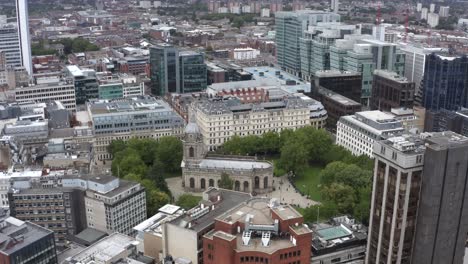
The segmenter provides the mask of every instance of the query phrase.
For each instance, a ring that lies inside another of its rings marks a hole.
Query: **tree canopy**
[[[198,205],[202,198],[201,196],[197,196],[189,194],[184,194],[180,196],[175,204],[185,209],[186,210],[188,210]]]
[[[171,201],[171,194],[166,182],[165,178],[180,172],[180,165],[182,158],[182,144],[180,140],[174,137],[162,137],[159,141],[152,139],[131,139],[127,141],[118,140],[112,141],[108,148],[109,153],[113,155],[113,160],[111,169],[114,174],[121,178],[138,182],[145,187],[147,200],[148,215],[152,215],[156,213],[159,208]]]

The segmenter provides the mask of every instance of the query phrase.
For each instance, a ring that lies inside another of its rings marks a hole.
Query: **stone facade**
[[[203,139],[198,126],[196,123],[189,123],[186,128],[183,142],[184,148],[182,166],[184,188],[188,191],[203,191],[210,187],[218,187],[223,173],[227,173],[233,181],[233,190],[251,193],[265,193],[272,190],[273,180],[273,166],[270,162],[260,161],[247,157],[220,156],[212,157],[207,156],[206,146],[203,143]]]

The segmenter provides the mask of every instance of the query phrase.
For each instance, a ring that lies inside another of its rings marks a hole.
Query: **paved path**
[[[294,188],[290,183],[286,176],[281,177],[274,177],[274,181],[273,186],[275,187],[275,191],[264,195],[270,198],[276,198],[280,199],[282,203],[286,203],[299,206],[303,208],[307,207],[311,205],[320,204],[317,202],[309,199],[303,196],[298,192],[296,192]],[[168,186],[176,200],[181,195],[185,193],[190,193],[196,195],[201,195],[201,193],[186,192],[182,187],[182,177],[174,177],[166,179]]]

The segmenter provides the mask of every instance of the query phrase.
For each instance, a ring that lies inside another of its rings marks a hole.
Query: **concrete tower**
[[[29,29],[28,12],[28,5],[27,0],[16,0],[16,9],[17,19],[18,31],[20,46],[22,64],[31,76],[32,74],[32,66],[31,49],[31,45]]]

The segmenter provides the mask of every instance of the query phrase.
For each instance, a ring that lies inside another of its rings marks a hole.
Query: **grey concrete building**
[[[468,177],[467,173],[468,167],[468,138],[452,132],[444,132],[443,136],[427,138],[426,143],[423,176],[416,227],[412,264],[463,263],[468,229]]]

